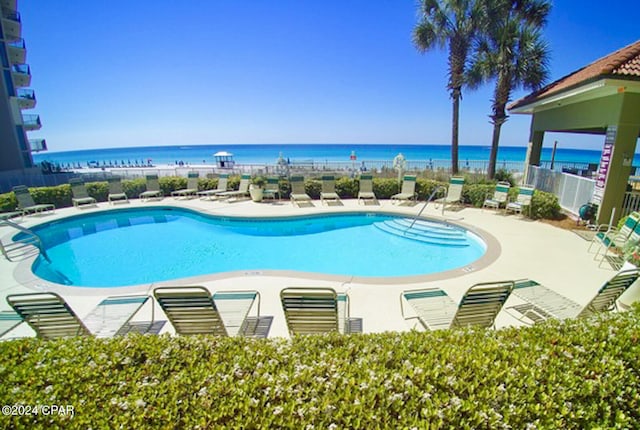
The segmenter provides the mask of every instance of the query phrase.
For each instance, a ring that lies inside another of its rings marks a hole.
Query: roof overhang
[[[620,93],[640,93],[640,80],[621,79],[608,77],[598,77],[597,79],[590,82],[583,83],[579,85],[544,97],[524,104],[515,103],[516,107],[508,109],[511,114],[529,114],[585,101],[592,100]]]

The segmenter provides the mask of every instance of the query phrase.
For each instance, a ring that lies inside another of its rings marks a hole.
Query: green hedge
[[[49,187],[30,188],[30,192],[36,203],[52,203],[58,208],[72,206],[72,199],[71,187],[67,184]],[[561,210],[556,195],[536,190],[533,197],[531,217],[535,219],[540,218],[555,219],[560,216]],[[476,207],[481,207],[486,197],[492,194],[495,189],[495,183],[466,183],[463,188],[462,197],[463,203]],[[373,178],[373,189],[379,199],[387,199],[400,192],[400,185],[396,178]],[[359,186],[357,179],[346,177],[336,178],[336,191],[340,197],[345,199],[357,197]],[[416,182],[416,190],[419,200],[425,201],[437,187],[447,187],[448,183],[432,179],[418,178]],[[187,184],[187,178],[181,177],[160,177],[159,182],[162,192],[168,197],[172,191],[185,188]],[[144,178],[130,180],[122,180],[123,190],[129,198],[137,198],[146,188]],[[108,182],[88,182],[86,185],[88,194],[100,202],[106,201],[108,194]],[[321,180],[308,178],[305,181],[305,191],[313,199],[319,199],[321,190]],[[0,211],[11,211],[16,208],[17,202],[13,193],[0,194]],[[218,179],[200,178],[198,185],[199,190],[213,189],[217,187]],[[288,198],[290,193],[290,185],[287,179],[281,179],[280,184],[281,193],[283,198]],[[237,189],[240,181],[240,175],[229,176],[228,189]],[[517,188],[513,187],[509,194],[513,200],[517,194]],[[442,197],[445,192],[438,192],[435,197]]]
[[[47,342],[31,338],[0,343],[0,400],[3,405],[73,405],[75,416],[0,416],[4,428],[292,428],[341,429],[382,428],[545,429],[638,428],[640,417],[640,373],[638,369],[640,309],[631,312],[605,315],[594,319],[547,323],[529,328],[511,328],[494,331],[471,329],[341,336],[335,335],[259,340],[203,336],[181,337],[133,335],[111,339],[75,338]]]

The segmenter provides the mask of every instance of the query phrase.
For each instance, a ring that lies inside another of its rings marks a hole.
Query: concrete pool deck
[[[448,273],[447,280],[437,276],[418,279],[409,278],[392,283],[366,282],[343,276],[335,277],[317,276],[282,271],[267,275],[258,271],[240,272],[198,277],[133,287],[103,288],[85,288],[60,286],[37,279],[29,272],[30,261],[10,262],[4,258],[0,259],[0,310],[10,309],[4,298],[10,294],[40,291],[55,291],[63,296],[80,317],[87,315],[103,298],[112,295],[139,293],[151,293],[154,287],[164,285],[202,285],[212,291],[257,289],[261,295],[261,314],[274,317],[268,337],[288,337],[288,332],[279,299],[279,290],[291,286],[307,286],[330,287],[350,295],[351,316],[363,318],[363,332],[404,331],[423,328],[414,320],[404,321],[400,308],[400,291],[434,286],[442,289],[457,302],[469,287],[476,283],[527,278],[533,279],[582,305],[586,304],[596,293],[603,283],[614,275],[616,271],[604,264],[601,269],[587,250],[589,243],[574,233],[545,223],[490,210],[470,208],[445,212],[444,216],[430,203],[422,215],[438,220],[444,220],[489,233],[499,244],[495,260],[484,267],[468,267]],[[359,205],[355,199],[342,200],[342,206],[324,206],[318,201],[313,201],[315,206],[300,208],[294,206],[287,200],[264,203],[256,203],[249,201],[228,202],[193,200],[178,200],[168,197],[156,202],[142,202],[136,199],[127,204],[112,205],[101,203],[94,207],[57,209],[55,213],[26,217],[17,222],[25,227],[76,214],[123,207],[178,206],[217,215],[240,216],[286,216],[350,211],[389,212],[413,217],[423,208],[421,203],[414,206],[399,206],[387,201],[380,201],[380,205]],[[504,310],[496,318],[496,328],[523,324]],[[10,337],[33,336],[33,332],[25,323],[9,333]],[[637,294],[635,284],[620,300],[628,305]],[[0,227],[0,237],[4,243],[16,231],[7,227]],[[166,319],[156,303],[155,307],[156,319]],[[511,296],[505,307],[520,303],[518,298]],[[160,333],[173,332],[171,324],[167,323]],[[147,319],[148,306],[139,318]],[[162,246],[161,239],[154,246]]]

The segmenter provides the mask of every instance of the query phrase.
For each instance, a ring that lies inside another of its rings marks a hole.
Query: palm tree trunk
[[[494,179],[495,177],[497,160],[497,156],[501,131],[501,127],[506,120],[498,120],[494,122],[493,130],[492,143],[490,153],[487,175],[489,179]]]
[[[451,167],[452,175],[458,174],[458,154],[459,132],[459,114],[460,96],[460,92],[454,90],[452,97],[453,99],[452,126],[451,156]]]

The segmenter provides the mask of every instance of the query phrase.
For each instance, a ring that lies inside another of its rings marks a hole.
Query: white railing
[[[535,166],[530,166],[526,184],[537,189],[555,194],[558,198],[560,206],[565,210],[577,215],[581,206],[587,203],[591,200],[595,186],[595,180],[571,174],[556,172]]]
[[[640,192],[626,192],[623,203],[621,217],[624,217],[632,212],[640,210]]]

